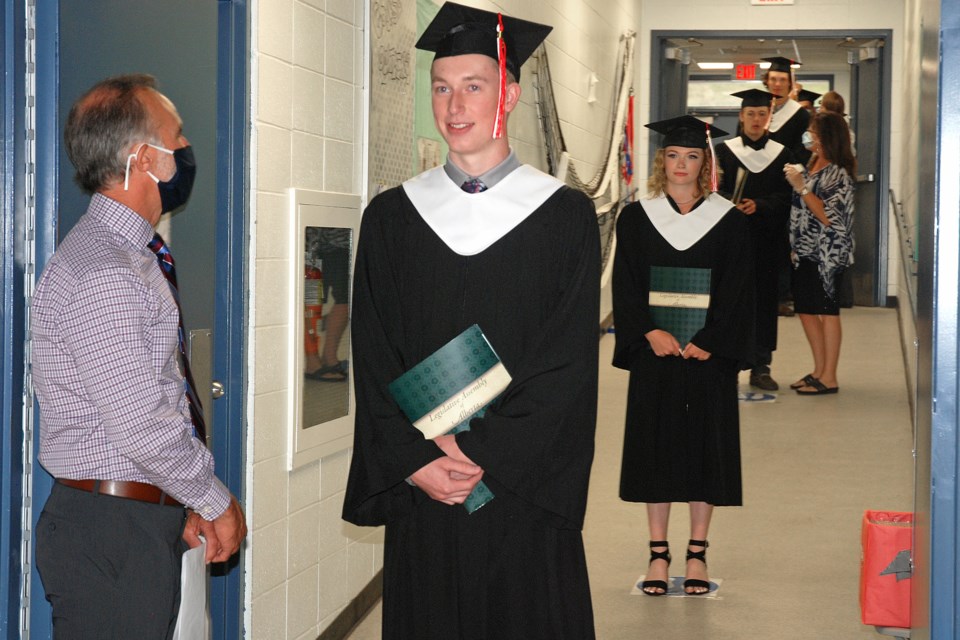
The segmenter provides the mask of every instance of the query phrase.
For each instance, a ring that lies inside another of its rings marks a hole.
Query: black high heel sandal
[[[669,568],[672,558],[669,551],[669,545],[668,541],[650,541],[649,545],[651,549],[649,565],[656,560],[665,560]],[[665,594],[669,588],[668,582],[661,580],[644,580],[641,585],[641,589],[645,595],[654,596],[661,596]],[[653,547],[666,547],[665,551],[653,551]]]
[[[697,540],[689,539],[686,555],[687,562],[692,559],[702,561],[706,567],[706,549],[710,546],[707,540]],[[710,592],[710,582],[697,579],[686,579],[683,584],[684,592],[688,595],[704,595]],[[698,546],[703,547],[703,551],[695,552],[690,550],[688,546]],[[701,588],[705,590],[690,591],[689,589],[699,589]]]

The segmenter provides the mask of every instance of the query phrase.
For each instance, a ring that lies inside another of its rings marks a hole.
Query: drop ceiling
[[[824,38],[711,38],[699,36],[695,38],[668,38],[669,45],[689,51],[691,63],[690,73],[711,73],[701,71],[694,65],[699,62],[759,63],[763,57],[781,56],[793,59],[799,58],[802,63],[801,73],[827,73],[846,67],[848,63],[848,52],[867,46],[878,46],[878,41],[874,38],[836,37]]]

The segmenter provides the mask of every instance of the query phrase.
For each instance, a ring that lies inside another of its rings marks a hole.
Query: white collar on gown
[[[679,251],[683,251],[694,245],[712,229],[734,205],[730,201],[715,193],[711,193],[700,205],[686,214],[681,215],[672,207],[664,194],[656,197],[647,196],[639,201],[653,225],[669,244]]]
[[[790,120],[797,111],[802,108],[799,102],[792,99],[788,99],[783,106],[772,115],[768,130],[771,132],[777,132],[786,122]]]
[[[730,150],[751,173],[759,173],[766,169],[777,157],[785,146],[769,138],[762,149],[755,149],[744,144],[741,137],[737,137],[723,142]]]
[[[472,256],[485,250],[522,222],[562,186],[563,182],[528,165],[521,165],[488,190],[474,194],[466,193],[448,177],[441,165],[420,174],[403,183],[403,189],[423,219],[450,249],[459,255]]]

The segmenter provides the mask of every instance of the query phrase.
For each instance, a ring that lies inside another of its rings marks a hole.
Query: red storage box
[[[869,510],[864,513],[862,525],[862,557],[860,587],[860,600],[862,623],[871,625],[891,627],[910,628],[911,620],[910,611],[912,563],[911,558],[913,526],[913,514],[904,512],[873,511]]]

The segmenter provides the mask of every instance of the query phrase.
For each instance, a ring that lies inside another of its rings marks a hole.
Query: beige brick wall
[[[288,471],[289,411],[287,373],[291,358],[287,347],[290,328],[288,282],[291,256],[288,238],[290,221],[287,189],[294,188],[357,194],[361,190],[361,122],[363,58],[363,0],[258,0],[252,8],[252,144],[253,152],[252,237],[254,242],[251,295],[253,312],[250,404],[252,433],[249,513],[251,537],[247,571],[248,637],[278,639],[314,639],[378,570],[382,532],[351,527],[339,519],[349,459],[347,450]]]

